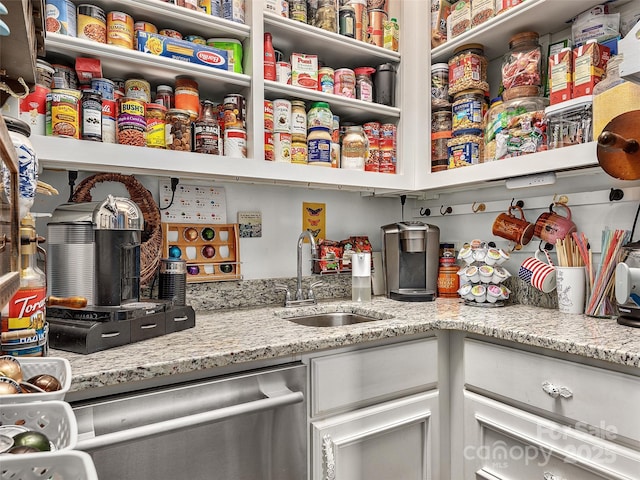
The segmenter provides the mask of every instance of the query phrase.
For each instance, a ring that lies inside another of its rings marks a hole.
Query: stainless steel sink
[[[285,318],[290,321],[302,325],[316,327],[331,327],[355,324],[380,320],[380,318],[358,314],[345,312],[335,312],[331,313],[325,313]]]

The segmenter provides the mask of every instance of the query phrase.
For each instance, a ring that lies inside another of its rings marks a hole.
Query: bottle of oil
[[[37,265],[37,237],[34,218],[28,213],[21,221],[20,235],[21,243],[20,251],[21,255],[20,286],[18,290],[2,310],[1,330],[4,338],[9,338],[9,340],[3,340],[0,349],[2,354],[38,356],[46,356],[48,348],[48,343],[46,327],[46,275]]]

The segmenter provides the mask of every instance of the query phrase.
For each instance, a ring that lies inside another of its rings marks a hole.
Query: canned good
[[[379,173],[385,173],[396,174],[396,154],[395,150],[381,150],[379,153]]]
[[[292,141],[291,148],[291,163],[296,164],[302,164],[306,165],[308,162],[308,158],[307,145],[306,141]]]
[[[289,4],[288,0],[265,0],[264,5],[264,10],[270,12],[277,14],[285,18],[289,18]]]
[[[290,101],[285,99],[277,99],[273,101],[274,117],[274,132],[282,132],[291,133],[291,118],[292,106]]]
[[[380,127],[380,150],[391,150],[395,151],[397,147],[397,127],[393,124],[382,124]]]
[[[286,132],[274,132],[274,162],[280,162],[291,163],[292,159],[291,156],[292,138],[290,133]]]
[[[245,0],[222,0],[222,15],[224,19],[235,22],[245,24]]]
[[[138,46],[137,45],[137,31],[152,33],[157,34],[158,32],[157,27],[149,22],[139,21],[134,23],[134,47],[137,51]]]
[[[164,105],[154,103],[148,103],[146,106],[145,120],[146,118],[146,147],[166,149],[165,138],[166,117],[167,109]]]
[[[189,111],[193,119],[197,118],[199,114],[200,106],[198,83],[192,78],[184,76],[180,76],[176,78],[175,85],[175,94],[174,96],[176,108]]]
[[[243,56],[243,48],[242,44],[239,40],[231,38],[210,38],[206,40],[206,45],[216,48],[228,51],[228,57],[227,61],[228,67],[228,71],[232,71],[236,73],[243,73],[243,68],[242,64]]]
[[[117,144],[136,146],[146,146],[146,130],[145,107],[145,102],[137,98],[132,98],[124,97],[118,101],[117,128]]]
[[[334,71],[334,89],[332,93],[349,98],[356,98],[356,78],[355,73],[353,70],[346,68],[342,68]]]
[[[356,22],[356,13],[354,8],[350,5],[345,5],[339,8],[339,34],[351,38],[355,38]]]
[[[51,89],[70,89],[74,90],[77,89],[77,77],[76,73],[74,69],[68,66],[60,64],[51,64],[54,70],[51,85]]]
[[[289,18],[303,23],[307,23],[307,0],[289,0]]]
[[[180,109],[169,109],[166,114],[165,137],[166,148],[171,150],[184,151],[188,152],[192,150],[191,145],[191,114],[189,111]]]
[[[82,121],[81,134],[83,140],[102,141],[102,97],[100,92],[96,90],[89,89],[82,91],[81,104],[81,115]]]
[[[386,11],[382,9],[368,9],[369,35],[369,39],[368,43],[380,47],[384,47],[384,23],[389,19]]]
[[[36,59],[36,72],[37,74],[36,79],[36,83],[46,87],[51,88],[51,85],[54,72],[52,65],[45,61],[41,59]]]
[[[221,0],[199,0],[198,4],[200,8],[206,13],[213,16],[217,17],[221,17]]]
[[[307,130],[307,122],[306,107],[304,101],[299,100],[290,101],[292,106],[291,119],[291,127],[292,141],[297,142],[306,142]]]
[[[274,133],[271,131],[265,131],[264,146],[264,156],[266,161],[275,161],[274,140]]]
[[[120,91],[124,96],[125,86],[125,79],[121,78],[112,78],[113,83],[114,81],[115,88],[114,92],[116,91]]]
[[[97,6],[86,4],[82,4],[77,7],[77,37],[105,44],[107,40],[106,17],[104,10]]]
[[[225,129],[224,136],[224,155],[226,156],[240,158],[246,158],[247,154],[247,137],[245,129],[235,128],[231,128],[229,129]]]
[[[46,121],[46,134],[50,136],[67,137],[80,139],[79,113],[79,104],[81,92],[77,90],[67,89],[53,89],[47,96]]]
[[[278,61],[280,62],[276,62],[276,81],[280,83],[287,84],[291,84],[292,70],[291,63],[283,61]]]
[[[113,81],[106,78],[95,78],[91,80],[91,89],[96,90],[100,92],[103,100],[114,100],[115,83]]]
[[[161,35],[181,40],[183,39],[183,35],[179,32],[175,30],[171,29],[163,29],[158,32],[159,35]]]
[[[134,21],[131,16],[123,12],[114,11],[107,14],[107,42],[108,44],[130,49],[134,49]]]
[[[274,128],[274,111],[273,102],[269,100],[264,100],[264,125],[265,131],[269,132],[273,132]]]
[[[321,67],[318,71],[318,87],[319,91],[326,93],[334,93],[334,69],[330,67]]]
[[[36,83],[33,93],[28,94],[25,98],[19,100],[19,119],[28,124],[31,130],[31,134],[46,135],[46,121],[47,95],[52,91],[47,87]]]
[[[204,45],[208,44],[205,38],[199,35],[188,35],[184,37],[184,41],[188,41],[197,44]]]
[[[198,1],[196,0],[175,0],[176,5],[187,8],[191,10],[197,10],[198,8]]]
[[[223,103],[225,115],[225,128],[246,128],[246,102],[244,97],[239,94],[230,94],[224,97]]]
[[[369,141],[370,146],[374,148],[379,148],[380,142],[380,132],[381,124],[378,122],[368,122],[363,125],[363,128],[367,137]]]
[[[76,8],[74,4],[71,0],[47,0],[45,9],[46,11],[46,31],[63,35],[74,37],[77,35],[77,25]]]
[[[150,83],[143,79],[129,79],[125,81],[125,97],[130,98],[134,98],[139,99],[148,104],[151,100],[150,87]]]
[[[102,99],[102,143],[117,143],[116,138],[116,129],[117,107],[117,102],[114,100]]]
[[[380,150],[376,148],[373,149],[369,147],[368,155],[367,155],[364,167],[364,171],[375,172],[380,172]]]

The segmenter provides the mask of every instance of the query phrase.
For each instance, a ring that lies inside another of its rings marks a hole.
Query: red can
[[[369,122],[362,125],[369,142],[369,149],[379,149],[380,145],[380,130],[381,124],[378,122]]]
[[[376,149],[369,148],[368,156],[365,162],[364,170],[372,172],[380,172],[380,150]]]
[[[380,127],[380,150],[396,150],[397,146],[397,127],[393,124],[382,124]]]
[[[163,29],[158,32],[158,34],[172,38],[178,39],[182,41],[183,37],[181,33],[175,30],[171,29]]]
[[[116,129],[117,107],[117,100],[110,100],[102,99],[102,143],[116,143]]]
[[[269,100],[264,100],[264,125],[265,131],[273,132],[274,126],[274,117],[273,102]]]
[[[387,173],[396,174],[396,154],[395,150],[381,150],[380,155],[379,172],[383,173]]]
[[[29,94],[19,102],[19,118],[29,124],[31,130],[31,134],[42,135],[46,135],[46,106],[47,94],[51,92],[50,88],[44,86],[36,83],[34,92]]]
[[[273,132],[271,131],[265,130],[264,139],[264,156],[266,161],[275,161],[274,141]]]

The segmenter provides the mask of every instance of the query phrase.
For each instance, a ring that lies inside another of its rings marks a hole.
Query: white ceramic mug
[[[582,314],[585,310],[586,278],[585,267],[556,267],[558,306],[560,312],[574,314]]]

